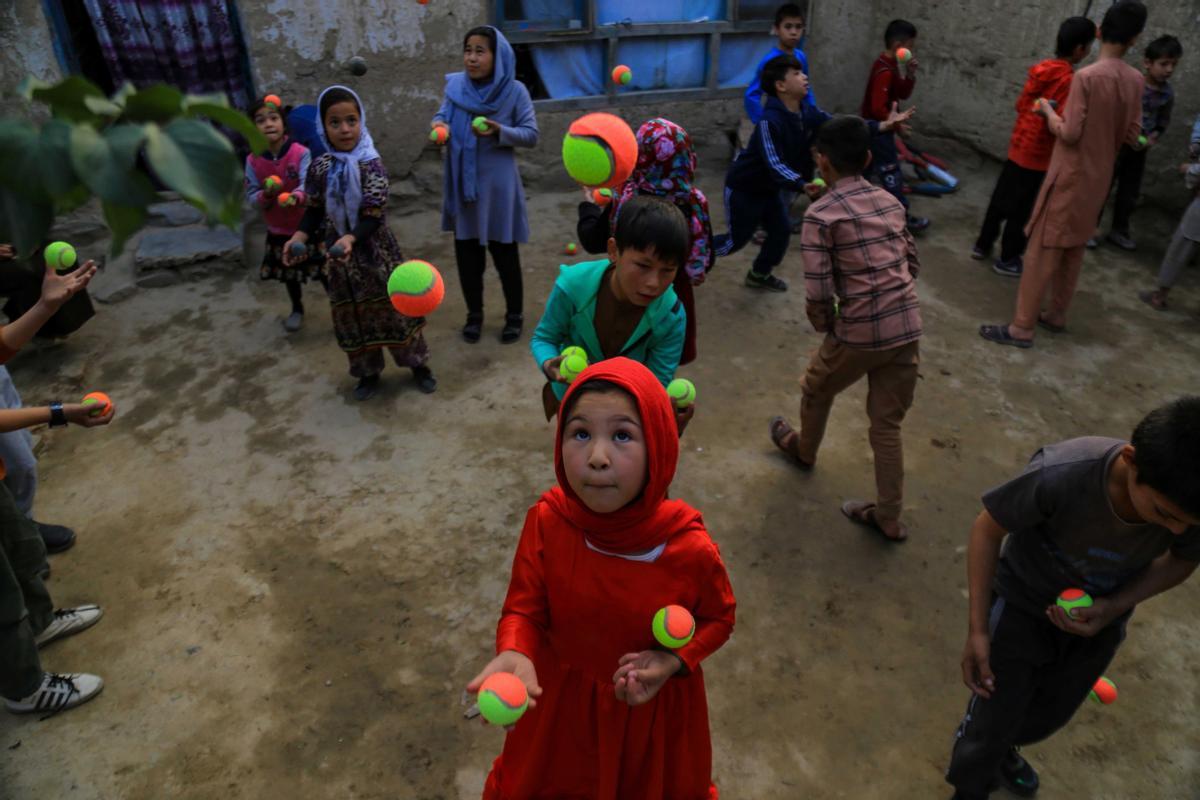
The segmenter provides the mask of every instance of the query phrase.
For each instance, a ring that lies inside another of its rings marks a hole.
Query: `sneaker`
[[[1009,260],[998,259],[992,264],[992,271],[1001,276],[1020,278],[1023,270],[1023,262],[1021,257],[1017,256]]]
[[[931,226],[931,220],[928,218],[909,215],[907,218],[907,226],[910,232],[915,233],[922,232]]]
[[[4,700],[10,712],[19,714],[26,713],[47,712],[52,714],[75,707],[95,697],[103,689],[103,681],[99,676],[82,673],[56,674],[46,672],[40,687],[30,695],[19,700]]]
[[[54,619],[35,639],[37,646],[41,648],[58,639],[73,635],[94,625],[103,615],[102,609],[93,603],[73,608],[58,609],[54,613]]]
[[[974,260],[985,260],[990,254],[992,248],[982,248],[976,245],[971,248],[970,258]]]
[[[1039,781],[1037,773],[1027,761],[1021,756],[1018,748],[1011,747],[1000,767],[1000,778],[1003,785],[1012,793],[1022,797],[1031,797],[1038,791]]]
[[[481,339],[483,318],[482,314],[468,314],[466,322],[462,330],[462,335],[465,341],[469,343],[476,343]]]
[[[376,393],[380,380],[380,376],[376,373],[375,375],[367,376],[360,378],[354,390],[354,396],[359,401],[365,401],[371,398]]]
[[[506,314],[505,320],[505,324],[501,332],[500,341],[505,344],[510,344],[519,340],[521,336],[523,328],[523,314],[518,313],[516,314]]]
[[[757,288],[766,289],[771,291],[782,292],[787,290],[787,283],[772,274],[760,275],[752,270],[747,273],[745,280],[745,285],[752,288]]]
[[[292,333],[299,331],[301,329],[303,322],[303,313],[301,312],[293,311],[286,319],[283,324],[284,327],[287,332]]]
[[[1127,251],[1133,251],[1137,249],[1137,243],[1130,237],[1126,234],[1115,231],[1111,231],[1106,238],[1108,241]]]
[[[1087,240],[1086,245],[1087,249],[1096,249],[1099,245],[1099,241],[1097,237],[1092,237]]]
[[[412,369],[414,378],[421,392],[428,394],[435,392],[438,384],[437,380],[434,376],[430,368],[426,366],[419,366]]]
[[[52,554],[66,551],[74,545],[76,536],[73,530],[64,526],[35,522],[48,553]]]

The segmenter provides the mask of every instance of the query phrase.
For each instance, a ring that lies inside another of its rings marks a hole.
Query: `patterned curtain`
[[[117,86],[128,81],[139,87],[163,81],[189,93],[224,92],[233,106],[245,109],[250,106],[252,89],[247,75],[245,49],[231,0],[83,0],[92,21],[103,56]]]

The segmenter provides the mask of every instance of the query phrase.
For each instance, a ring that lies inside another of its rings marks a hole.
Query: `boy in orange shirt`
[[[1063,22],[1058,30],[1055,57],[1042,61],[1030,68],[1027,79],[1016,103],[1017,116],[1010,140],[1007,159],[993,191],[978,238],[971,252],[971,259],[982,260],[988,257],[1003,225],[1000,256],[993,264],[993,271],[1004,276],[1019,277],[1022,270],[1022,257],[1026,244],[1025,227],[1049,165],[1055,139],[1034,105],[1043,98],[1057,108],[1064,108],[1074,72],[1072,68],[1089,54],[1096,35],[1095,23],[1084,17],[1071,17]]]

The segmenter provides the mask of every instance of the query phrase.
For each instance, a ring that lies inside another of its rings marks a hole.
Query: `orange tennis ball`
[[[913,57],[911,50],[902,47],[896,50],[896,57],[899,64],[907,64]]]
[[[602,207],[611,202],[613,198],[613,190],[606,188],[593,190],[592,194],[593,202]]]
[[[283,185],[282,179],[277,176],[273,175],[267,177],[264,181],[263,186],[266,191],[278,191]]]
[[[618,65],[612,71],[611,76],[613,83],[620,85],[628,85],[632,79],[632,71],[627,65]]]
[[[656,612],[652,624],[652,631],[656,640],[665,647],[672,649],[677,649],[686,645],[693,637],[695,630],[695,621],[693,615],[684,607],[677,605],[669,605]]]
[[[1091,607],[1093,604],[1093,599],[1084,590],[1076,588],[1070,588],[1063,591],[1059,596],[1057,600],[1057,605],[1063,609],[1070,617],[1076,618],[1075,609]]]
[[[291,193],[287,192],[282,192],[277,197],[277,201],[280,206],[288,207],[289,206],[294,205],[294,199]]]
[[[263,98],[264,103],[269,106],[273,106],[275,110],[281,110],[283,106],[281,99],[277,95],[269,94]]]
[[[614,188],[628,179],[637,161],[637,143],[633,132],[625,121],[612,114],[598,112],[586,115],[573,122],[564,138],[562,152],[564,165],[568,173],[577,183],[594,188]]]
[[[1089,695],[1092,700],[1105,705],[1109,705],[1116,701],[1118,695],[1118,691],[1115,683],[1106,677],[1100,677],[1094,685]]]
[[[477,699],[478,706],[483,717],[492,724],[502,726],[512,725],[524,714],[528,706],[528,694],[524,683],[512,673],[498,672],[489,676],[481,685]]]
[[[96,405],[97,407],[89,412],[89,416],[97,417],[106,414],[112,406],[110,398],[104,392],[92,392],[84,396],[81,405],[88,406]]]
[[[411,317],[423,317],[437,308],[443,300],[445,291],[442,276],[432,264],[421,260],[409,260],[397,266],[390,275],[387,285],[389,296],[393,307],[401,314]]]
[[[444,126],[439,125],[434,127],[430,132],[429,139],[437,144],[442,145],[449,139],[449,130]]]

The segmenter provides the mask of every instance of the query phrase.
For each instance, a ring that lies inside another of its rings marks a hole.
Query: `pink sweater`
[[[246,158],[245,175],[246,197],[248,201],[262,208],[269,233],[290,236],[298,227],[304,212],[305,191],[304,184],[311,159],[309,150],[299,143],[288,141],[277,158],[268,153],[261,155],[251,155]],[[272,175],[282,180],[282,187],[272,194],[264,191],[263,183]],[[296,202],[291,206],[283,207],[278,204],[277,197],[284,192],[292,193]]]

